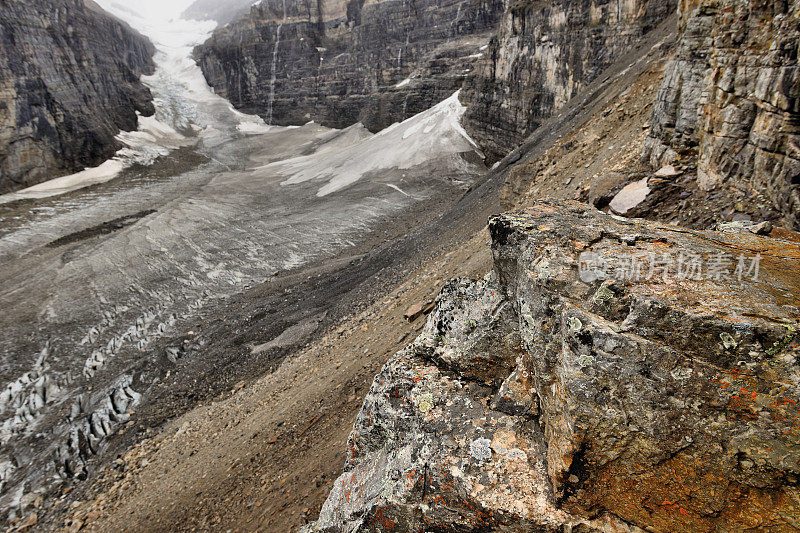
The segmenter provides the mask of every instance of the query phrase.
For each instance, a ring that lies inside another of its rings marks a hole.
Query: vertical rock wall
[[[152,72],[154,48],[150,42],[123,23],[103,12],[96,4],[77,0],[4,0],[0,5],[0,192],[17,189],[98,164],[113,155],[119,147],[114,137],[121,130],[134,130],[137,126],[137,113],[153,114],[150,91],[139,81],[141,74]]]
[[[797,63],[800,50],[800,5],[799,1],[727,0],[683,1],[680,6],[680,38],[676,56],[669,66],[656,103],[648,149],[652,163],[656,165],[682,159],[696,158],[698,179],[702,187],[732,186],[766,193],[784,214],[789,225],[800,226],[800,68]]]
[[[514,3],[505,13],[496,36],[491,43],[484,60],[466,82],[462,98],[468,109],[465,126],[489,154],[499,157],[504,156],[522,142],[545,119],[565,104],[568,100],[640,41],[642,36],[675,11],[673,0],[560,0],[555,2],[527,1]]]
[[[242,111],[258,114],[275,124],[302,124],[312,119],[332,127],[344,127],[360,121],[374,132],[430,107],[447,98],[460,88],[471,66],[479,59],[480,49],[488,40],[504,7],[504,0],[369,0],[322,0],[316,1],[268,0],[254,7],[247,16],[217,31],[210,40],[196,50],[196,56],[210,85]]]
[[[462,100],[470,108],[464,125],[490,156],[501,157],[514,148],[544,120],[627,51],[646,33],[675,10],[673,0],[524,2],[512,4],[506,0],[443,0],[439,2],[402,0],[302,2],[287,0],[285,17],[283,0],[268,0],[253,8],[250,15],[216,32],[212,39],[197,49],[197,57],[209,83],[239,109],[258,114],[278,124],[298,124],[313,119],[338,128],[360,121],[374,131],[429,107],[463,87]]]

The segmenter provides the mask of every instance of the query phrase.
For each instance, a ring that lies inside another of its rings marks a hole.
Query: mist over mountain
[[[197,0],[183,12],[184,18],[203,20],[213,20],[222,26],[247,13],[252,5],[259,2],[256,0],[229,0],[225,1],[213,0]]]

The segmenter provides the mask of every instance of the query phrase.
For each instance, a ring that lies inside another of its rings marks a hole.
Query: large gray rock
[[[738,233],[699,232],[659,224],[613,218],[581,204],[544,201],[519,214],[497,216],[490,221],[495,269],[485,280],[470,284],[458,279],[444,289],[421,337],[390,360],[373,382],[350,438],[346,465],[311,531],[338,532],[369,531],[739,531],[755,528],[766,531],[793,531],[800,511],[800,410],[800,348],[797,334],[800,318],[800,236],[783,232],[781,239]]]
[[[96,4],[82,0],[5,0],[0,3],[0,150],[0,193],[20,188],[99,164],[113,155],[122,146],[114,137],[122,130],[136,130],[138,121],[136,111],[149,116],[154,112],[150,91],[140,81],[140,75],[152,73],[154,48],[150,42],[125,24],[102,11]]]
[[[708,189],[721,186],[730,186],[765,194],[785,216],[787,225],[800,227],[800,67],[797,62],[800,51],[800,1],[768,2],[758,0],[694,0],[681,3],[679,29],[681,33],[675,58],[668,67],[655,106],[647,152],[653,164],[669,163],[681,155],[686,160],[697,159],[697,175],[700,186]]]

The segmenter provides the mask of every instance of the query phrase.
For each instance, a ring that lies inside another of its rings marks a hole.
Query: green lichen
[[[789,332],[784,338],[774,343],[772,347],[765,351],[770,356],[774,356],[779,354],[792,344],[795,338],[794,332],[794,327],[786,325],[787,329]]]
[[[417,402],[417,406],[421,414],[426,414],[431,411],[434,407],[434,402],[432,393],[423,393],[416,398]]]
[[[594,297],[595,302],[600,305],[604,305],[615,298],[614,292],[605,285],[602,285],[597,291]]]
[[[575,333],[579,332],[583,326],[582,322],[576,317],[569,317],[567,323],[568,321],[568,327],[570,332]]]
[[[738,344],[734,337],[730,334],[726,332],[722,332],[719,336],[722,341],[723,345],[726,350],[731,350],[737,348]]]

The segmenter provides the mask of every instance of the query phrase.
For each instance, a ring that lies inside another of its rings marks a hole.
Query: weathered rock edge
[[[800,319],[800,236],[783,231],[770,237],[691,230],[649,222],[612,217],[576,202],[540,201],[524,212],[493,217],[490,223],[495,268],[483,281],[453,280],[444,287],[420,337],[388,362],[374,381],[351,433],[345,471],[337,480],[317,522],[305,530],[325,532],[384,531],[738,531],[754,528],[772,531],[794,531],[800,518],[800,413],[798,323]],[[702,268],[681,278],[674,268],[650,270],[645,264],[676,266],[680,257],[684,267],[692,257]],[[641,278],[628,273],[626,265],[642,264]],[[758,258],[759,272],[749,269]]]

